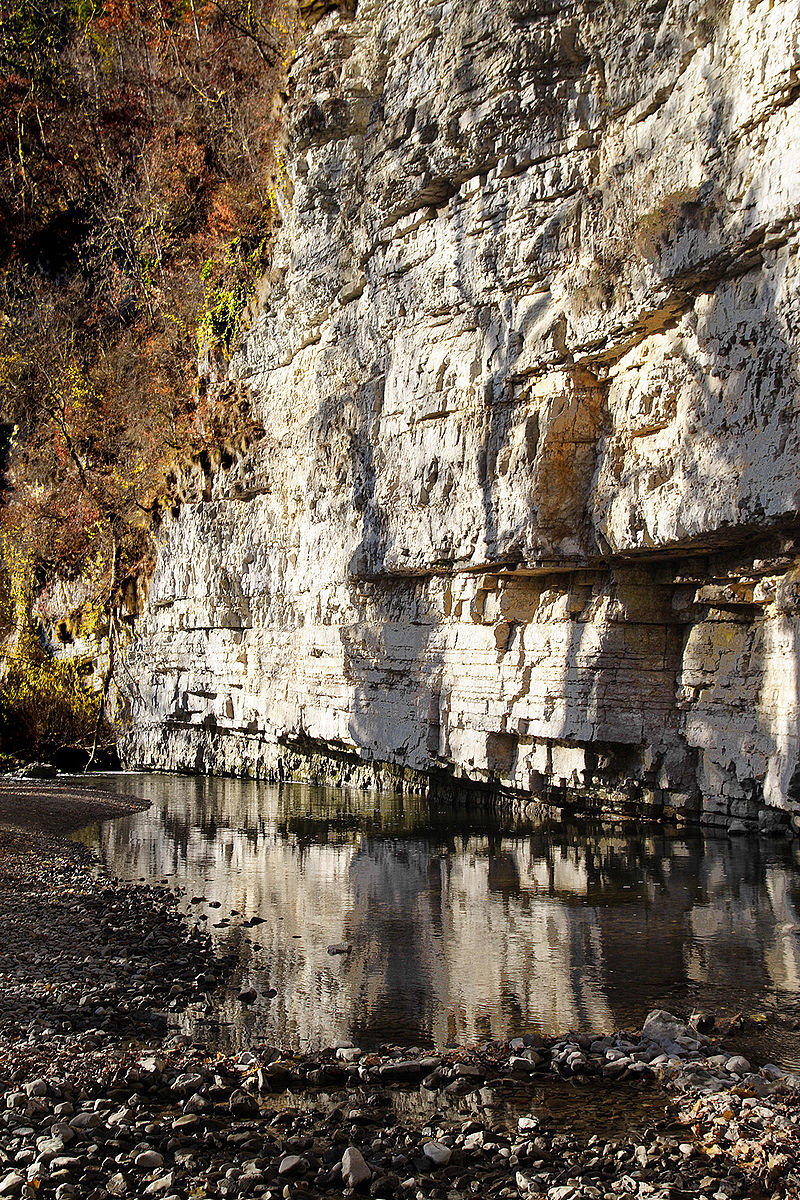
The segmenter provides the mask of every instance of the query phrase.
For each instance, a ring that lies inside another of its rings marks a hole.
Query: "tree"
[[[111,634],[123,589],[151,563],[150,520],[160,505],[175,503],[181,465],[201,455],[225,422],[224,407],[197,379],[198,340],[229,352],[255,281],[269,261],[273,226],[278,94],[297,26],[273,0],[54,0],[0,0],[0,428],[6,429],[0,536],[21,555],[6,555],[5,590],[10,595],[10,561],[24,565],[31,578],[17,594],[34,598],[53,578],[90,578]]]

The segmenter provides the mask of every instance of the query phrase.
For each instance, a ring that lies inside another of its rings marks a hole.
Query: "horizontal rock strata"
[[[388,786],[472,782],[551,802],[783,830],[800,802],[798,318],[797,218],[800,183],[798,4],[507,0],[494,4],[363,0],[353,13],[332,9],[309,30],[293,66],[284,118],[286,171],[279,242],[249,330],[230,364],[228,380],[247,390],[264,438],[215,464],[207,461],[180,511],[163,520],[156,572],[118,677],[132,718],[123,748],[129,764]]]

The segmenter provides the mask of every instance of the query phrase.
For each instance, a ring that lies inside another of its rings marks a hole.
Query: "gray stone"
[[[353,1188],[357,1187],[371,1178],[372,1172],[358,1149],[350,1145],[344,1152],[341,1163],[342,1177],[347,1186]]]
[[[445,1166],[449,1163],[452,1153],[451,1148],[438,1141],[429,1141],[423,1145],[423,1153],[436,1167]]]
[[[160,1175],[144,1188],[144,1195],[161,1195],[167,1192],[172,1188],[174,1181],[174,1175],[171,1171]]]
[[[183,1072],[177,1076],[171,1085],[171,1089],[176,1092],[183,1095],[188,1095],[196,1092],[204,1086],[205,1080],[203,1076],[195,1072]]]
[[[66,1171],[72,1174],[78,1173],[82,1167],[81,1160],[75,1156],[57,1156],[50,1162],[50,1169],[53,1173],[61,1171]]]
[[[361,1058],[362,1052],[360,1048],[350,1046],[337,1048],[336,1053],[337,1059],[349,1063],[355,1063]]]
[[[172,1121],[172,1129],[176,1131],[183,1132],[193,1129],[200,1125],[202,1119],[195,1113],[186,1113]]]
[[[71,1129],[76,1130],[86,1130],[94,1128],[98,1128],[104,1124],[104,1118],[98,1113],[93,1111],[79,1113],[72,1117],[68,1123]]]
[[[485,1071],[476,1064],[468,1063],[456,1063],[453,1069],[453,1075],[457,1078],[477,1080],[485,1078]]]
[[[279,1165],[278,1171],[280,1175],[285,1175],[294,1174],[298,1172],[303,1168],[305,1161],[302,1157],[295,1154],[291,1154],[283,1157]]]
[[[691,1037],[692,1032],[687,1024],[679,1018],[663,1010],[653,1010],[648,1014],[642,1029],[642,1037],[657,1043],[670,1053],[675,1048],[682,1049],[678,1042],[679,1038],[688,1038],[692,1044],[697,1044],[697,1039]]]
[[[134,1164],[139,1171],[146,1172],[152,1171],[162,1166],[164,1162],[163,1155],[154,1150],[147,1150],[137,1155],[134,1160]]]

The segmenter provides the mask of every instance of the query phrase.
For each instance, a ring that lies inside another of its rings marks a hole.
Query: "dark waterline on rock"
[[[291,784],[279,786],[231,779],[153,775],[93,776],[90,785],[152,800],[150,810],[81,831],[79,839],[97,851],[104,869],[122,879],[159,882],[187,889],[181,903],[234,961],[227,993],[215,999],[216,1040],[225,1047],[274,1045],[306,1049],[348,1040],[367,1048],[386,1042],[425,1046],[562,1030],[638,1027],[655,1004],[686,1014],[696,1006],[723,1014],[764,1010],[767,1054],[791,1069],[800,1066],[800,1046],[791,1026],[800,1020],[800,865],[797,846],[789,842],[573,825],[544,820],[535,824],[474,807],[435,812],[425,800]],[[183,1029],[209,1036],[209,1019],[196,1012],[180,1017]],[[350,945],[348,953],[329,955],[332,944]],[[237,997],[253,988],[255,1001],[245,1005]]]

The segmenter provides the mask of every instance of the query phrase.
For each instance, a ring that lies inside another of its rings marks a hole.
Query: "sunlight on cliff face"
[[[764,786],[764,797],[768,804],[781,808],[789,807],[789,789],[792,778],[800,760],[800,702],[798,660],[798,634],[795,620],[782,616],[766,623],[764,633],[763,683],[759,700],[759,714],[762,727],[771,739],[774,748],[770,754]]]

